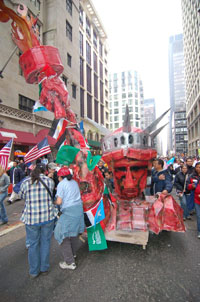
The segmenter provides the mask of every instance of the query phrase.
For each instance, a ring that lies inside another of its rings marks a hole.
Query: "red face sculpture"
[[[114,163],[114,168],[113,166],[114,171],[114,175],[115,189],[116,193],[122,198],[128,200],[133,198],[139,196],[144,189],[146,184],[147,172],[147,166],[148,162],[146,161],[139,161],[128,158],[124,158],[115,162]]]
[[[142,193],[146,186],[148,167],[149,162],[152,158],[156,157],[157,151],[148,146],[148,134],[142,130],[137,128],[131,128],[127,131],[124,131],[123,127],[118,129],[113,133],[107,137],[105,137],[102,144],[103,154],[102,159],[107,163],[109,168],[113,173],[114,178],[115,192],[120,200],[130,200],[137,197],[141,197]]]

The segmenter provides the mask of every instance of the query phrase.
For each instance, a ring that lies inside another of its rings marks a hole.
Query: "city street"
[[[94,252],[88,252],[87,241],[79,251],[77,257],[77,267],[76,271],[61,270],[58,265],[61,259],[57,243],[53,238],[51,251],[50,270],[48,276],[40,276],[36,279],[30,281],[28,272],[27,251],[25,247],[25,231],[24,226],[19,225],[18,221],[23,204],[23,201],[19,201],[10,206],[6,206],[10,220],[10,226],[0,226],[0,302],[28,301],[73,301],[77,302],[81,301],[137,301],[142,302],[150,301],[195,302],[199,302],[200,291],[199,287],[200,269],[200,255],[199,251],[200,241],[196,236],[196,217],[193,215],[193,221],[186,221],[187,230],[186,234],[176,233],[162,232],[159,236],[151,234],[149,240],[146,251],[141,246],[112,242],[108,242],[108,249],[104,251]]]

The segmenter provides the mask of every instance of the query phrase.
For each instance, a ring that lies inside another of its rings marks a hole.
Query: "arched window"
[[[88,141],[89,140],[93,140],[93,136],[91,131],[89,129],[87,136]]]
[[[125,137],[123,136],[121,136],[120,139],[122,145],[126,144],[125,143]]]
[[[114,138],[114,146],[117,147],[118,145],[118,139],[116,138]]]
[[[134,136],[130,134],[128,138],[129,142],[129,144],[133,144],[134,140],[133,137]]]
[[[95,135],[95,139],[98,143],[99,139],[99,134],[97,132]]]

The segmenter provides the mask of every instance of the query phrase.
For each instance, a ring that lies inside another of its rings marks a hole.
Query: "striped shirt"
[[[40,182],[32,184],[31,177],[28,177],[21,185],[19,194],[21,198],[25,200],[25,206],[21,217],[21,221],[28,225],[39,225],[47,223],[53,220],[56,216],[56,210],[51,198],[48,192],[42,183]],[[53,194],[54,184],[53,180],[46,176],[40,173],[40,177],[45,183]]]

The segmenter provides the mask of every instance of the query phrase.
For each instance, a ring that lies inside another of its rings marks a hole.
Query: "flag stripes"
[[[0,163],[4,170],[6,170],[8,166],[8,161],[9,159],[12,146],[13,139],[11,139],[0,151]]]
[[[40,157],[49,153],[51,153],[51,151],[50,147],[48,143],[48,139],[46,137],[44,140],[39,143],[28,152],[24,158],[26,164],[27,163],[33,161]]]

